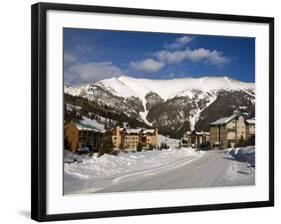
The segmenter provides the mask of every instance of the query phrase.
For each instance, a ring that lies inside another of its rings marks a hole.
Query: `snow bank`
[[[162,142],[164,142],[172,148],[178,148],[180,140],[178,139],[169,138],[163,135],[159,134],[158,137],[158,142],[159,146]]]
[[[127,153],[121,152],[118,156],[110,155],[106,154],[100,157],[94,156],[90,158],[88,157],[83,158],[83,163],[65,163],[64,168],[65,172],[73,177],[84,180],[93,179],[100,179],[113,178],[125,174],[137,172],[151,169],[155,168],[164,167],[172,164],[177,163],[182,160],[192,159],[198,157],[203,153],[190,148],[177,150],[175,149],[146,151],[133,153]]]
[[[248,163],[251,167],[255,167],[255,146],[246,146],[248,147],[236,148],[230,148],[225,150],[225,153],[229,154],[234,158],[240,161],[244,161]]]

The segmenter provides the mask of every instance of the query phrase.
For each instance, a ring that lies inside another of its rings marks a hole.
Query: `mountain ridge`
[[[213,76],[209,76],[198,78],[185,78],[164,80],[160,80],[137,78],[126,76],[121,76],[108,79],[101,80],[93,84],[89,84],[78,87],[69,86],[65,86],[64,90],[66,94],[82,97],[90,101],[94,101],[101,105],[105,104],[124,114],[143,120],[148,125],[157,127],[166,131],[167,129],[184,131],[188,130],[193,130],[196,128],[207,128],[207,122],[220,116],[227,116],[233,110],[246,105],[249,107],[252,115],[254,114],[255,98],[255,84],[243,82],[225,76],[219,77]],[[208,110],[209,106],[211,111],[217,111],[217,114],[213,114],[211,118],[208,114]],[[225,104],[226,109],[218,108]],[[236,95],[237,99],[233,98],[232,95]],[[199,120],[200,126],[196,125]]]

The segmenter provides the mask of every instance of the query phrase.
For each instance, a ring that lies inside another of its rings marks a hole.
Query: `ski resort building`
[[[157,144],[158,134],[158,130],[156,129],[137,129],[121,128],[117,127],[112,129],[112,140],[114,147],[119,148],[137,148],[140,143],[142,145],[141,146],[145,148],[149,148],[151,146],[156,146]]]
[[[140,135],[141,129],[127,129],[123,128],[120,132],[120,144],[116,147],[127,148],[137,148],[137,146],[140,141]]]
[[[210,123],[210,145],[211,149],[218,147],[223,149],[227,148],[234,147],[244,144],[254,145],[255,131],[255,118],[249,119],[242,113],[236,112],[228,117],[220,118],[214,122]]]
[[[64,135],[65,141],[68,146],[67,150],[68,149],[70,150],[74,153],[76,153],[79,148],[84,147],[88,147],[90,151],[91,150],[98,151],[102,144],[102,138],[104,131],[90,124],[86,124],[81,121],[72,121],[64,125]]]
[[[183,138],[181,140],[181,146],[186,147],[193,147],[198,148],[200,147],[202,143],[209,142],[210,140],[210,133],[208,132],[200,131],[200,132],[193,130],[195,131],[189,132],[187,132]]]

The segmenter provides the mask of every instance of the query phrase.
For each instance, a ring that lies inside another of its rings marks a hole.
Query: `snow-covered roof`
[[[79,110],[83,107],[79,106],[77,106],[72,104],[66,103],[66,106],[69,111],[70,109],[73,110],[74,109]]]
[[[99,132],[104,133],[105,131],[104,125],[100,123],[95,120],[92,120],[86,117],[83,117],[83,120],[81,120],[73,122],[78,129],[79,130],[83,130]]]
[[[198,135],[209,135],[210,133],[209,132],[199,131],[201,132],[195,131],[195,134]]]
[[[74,121],[76,122],[73,122],[75,126],[76,126],[78,130],[91,131],[96,131],[94,132],[98,131],[93,127],[92,126],[83,124],[79,121]]]
[[[227,117],[221,118],[217,120],[214,122],[210,123],[210,125],[215,125],[213,126],[219,125],[223,125],[228,123],[232,120],[238,116],[238,114],[232,114],[232,115]]]
[[[141,133],[148,134],[146,133],[153,134],[155,131],[155,129],[146,129],[141,131],[143,132]]]
[[[120,131],[123,131],[127,133],[128,134],[138,134],[142,133],[146,134],[150,133],[148,134],[153,134],[155,131],[155,129],[144,129],[140,128],[136,129],[129,129],[125,128],[121,129],[120,127]]]
[[[249,124],[255,124],[255,118],[250,118],[252,119],[248,119],[245,121]]]
[[[126,129],[125,127],[124,131],[128,134],[139,134],[142,129]]]
[[[210,133],[209,132],[199,131],[195,131],[195,130],[191,132],[189,131],[187,131],[186,134],[187,136],[194,135],[202,135],[207,136],[205,135],[210,135]]]

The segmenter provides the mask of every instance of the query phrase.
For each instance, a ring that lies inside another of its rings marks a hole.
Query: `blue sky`
[[[159,79],[170,79],[190,77],[215,76],[228,76],[235,79],[246,82],[255,82],[255,39],[251,38],[197,35],[189,34],[174,34],[158,33],[115,31],[64,28],[64,78],[66,84],[87,84],[96,82],[103,79],[124,75],[138,78]]]

